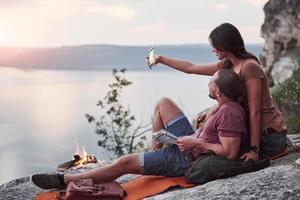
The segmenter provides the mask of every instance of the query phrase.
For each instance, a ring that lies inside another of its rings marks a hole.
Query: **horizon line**
[[[30,48],[34,49],[51,48],[57,48],[70,47],[89,46],[94,46],[98,45],[107,46],[111,46],[130,47],[142,47],[161,46],[175,46],[194,45],[209,45],[211,44],[207,42],[207,43],[202,42],[200,43],[172,43],[166,44],[168,43],[156,44],[145,44],[137,45],[123,44],[105,43],[92,43],[74,44],[67,45],[41,46],[20,46],[10,45],[0,46],[0,48],[26,48],[30,49]],[[245,43],[245,46],[250,45],[262,45],[265,43],[261,42],[248,42],[250,43]]]

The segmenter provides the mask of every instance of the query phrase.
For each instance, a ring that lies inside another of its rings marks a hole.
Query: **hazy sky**
[[[211,30],[218,25],[224,22],[230,22],[237,26],[241,32],[246,43],[261,43],[265,41],[260,37],[260,28],[264,20],[263,5],[268,0],[0,0],[0,46],[53,46],[87,44],[104,44],[145,45],[195,43],[208,43],[207,39]]]

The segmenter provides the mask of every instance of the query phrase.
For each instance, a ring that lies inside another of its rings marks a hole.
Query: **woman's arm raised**
[[[174,69],[187,73],[191,74],[206,75],[210,76],[214,74],[220,67],[220,62],[213,63],[209,64],[194,64],[187,61],[180,60],[163,56],[157,55],[156,54],[154,64],[160,63],[168,66]]]

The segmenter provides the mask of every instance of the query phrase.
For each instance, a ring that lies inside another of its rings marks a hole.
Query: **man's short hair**
[[[215,82],[221,92],[226,96],[231,99],[235,101],[237,101],[241,95],[241,80],[238,74],[233,71],[234,70],[226,69],[222,69],[217,72],[218,74],[217,79],[216,77]]]

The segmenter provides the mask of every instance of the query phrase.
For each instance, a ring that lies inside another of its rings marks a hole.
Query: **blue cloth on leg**
[[[188,169],[191,163],[186,157],[185,153],[180,151],[177,145],[173,144],[165,148],[152,152],[148,152],[140,153],[139,156],[140,163],[142,170],[143,175],[160,175],[164,176],[169,177],[183,176],[185,171]],[[176,116],[167,123],[165,128],[170,132],[178,137],[193,134],[194,132],[193,128],[184,114],[179,114],[181,115]]]

